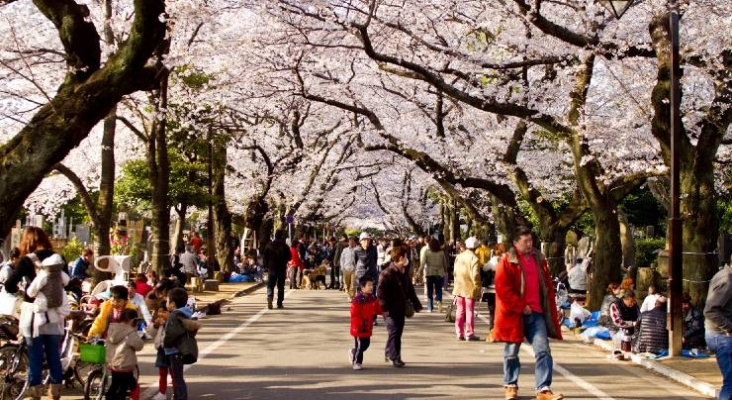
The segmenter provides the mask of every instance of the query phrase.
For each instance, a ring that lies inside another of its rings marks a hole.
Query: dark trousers
[[[137,385],[137,381],[134,375],[133,371],[121,372],[111,371],[112,379],[111,383],[105,397],[106,400],[126,400],[130,392],[135,389]]]
[[[330,276],[330,283],[329,287],[332,288],[337,288],[340,286],[339,283],[340,267],[336,266],[332,266]]]
[[[434,298],[437,302],[442,302],[442,287],[444,283],[444,278],[441,276],[427,276],[426,281],[427,287],[427,291],[428,307],[431,311],[433,303],[433,294]]]
[[[359,364],[363,364],[363,356],[365,351],[369,348],[370,344],[370,337],[354,337],[355,358],[355,362]]]
[[[405,323],[405,318],[403,315],[393,316],[391,315],[385,318],[385,322],[388,335],[387,342],[386,340],[385,355],[391,360],[401,360],[401,341]]]
[[[267,300],[274,300],[274,290],[276,286],[278,292],[277,295],[277,305],[282,305],[284,297],[285,282],[286,276],[286,271],[277,271],[271,270],[268,275],[267,290]]]
[[[186,382],[185,382],[183,373],[184,366],[180,354],[174,354],[169,356],[170,366],[170,372],[172,376],[174,397],[175,400],[188,400],[188,394]]]

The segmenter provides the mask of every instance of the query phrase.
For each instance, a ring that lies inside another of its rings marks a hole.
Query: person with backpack
[[[193,313],[192,309],[186,306],[188,302],[188,294],[184,288],[175,288],[168,293],[167,306],[170,313],[165,324],[163,340],[164,353],[168,357],[173,383],[174,398],[177,400],[188,400],[188,395],[187,386],[184,377],[184,364],[188,355],[183,351],[182,346],[184,339],[194,336],[201,326],[199,322],[191,319]]]
[[[106,394],[106,400],[125,400],[131,392],[137,388],[137,380],[134,373],[137,365],[136,353],[143,348],[144,342],[137,333],[138,315],[137,311],[132,309],[124,309],[121,314],[119,322],[111,323],[109,327],[106,343],[106,362],[112,376],[111,383]]]
[[[56,275],[51,279],[46,279],[42,286],[38,281],[31,291],[30,288],[37,275],[36,271],[47,258],[54,256],[54,264],[60,259],[66,265],[62,258],[54,252],[48,236],[40,227],[27,227],[23,232],[19,246],[20,256],[17,267],[5,283],[5,290],[13,295],[19,291],[19,285],[25,280],[26,284],[21,311],[19,325],[21,333],[28,345],[28,379],[29,387],[26,394],[30,399],[40,400],[43,394],[42,371],[44,360],[48,365],[50,373],[50,383],[48,391],[48,400],[60,400],[63,375],[59,350],[64,328],[64,319],[70,312],[63,285],[63,275]],[[42,289],[46,299],[45,312],[41,314],[36,313],[34,301]]]

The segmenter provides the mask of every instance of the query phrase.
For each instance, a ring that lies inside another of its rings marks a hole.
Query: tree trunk
[[[174,248],[177,248],[181,246],[185,246],[185,243],[183,239],[183,232],[185,228],[187,221],[186,214],[187,216],[188,204],[181,203],[175,210],[178,217],[178,221],[175,228],[175,231],[172,237],[174,244]]]
[[[518,224],[525,224],[526,222],[522,217],[517,221],[517,217],[511,209],[501,203],[495,196],[491,196],[491,201],[492,205],[491,207],[495,222],[496,227],[502,243],[511,244],[512,235],[515,228]]]
[[[701,127],[695,146],[690,140],[681,121],[681,139],[678,145],[680,149],[680,190],[681,194],[680,213],[682,217],[683,267],[684,291],[688,291],[694,304],[703,306],[708,288],[707,282],[718,269],[718,260],[715,254],[719,229],[717,209],[717,194],[714,183],[714,170],[717,151],[732,121],[732,110],[728,105],[732,90],[732,85],[729,85],[729,72],[732,68],[732,51],[725,49],[719,55],[720,65],[716,71],[709,71],[720,83],[716,84],[714,98],[704,117],[697,125]],[[649,27],[654,49],[657,55],[658,63],[657,80],[652,92],[651,100],[654,110],[651,128],[652,133],[659,143],[665,163],[670,166],[671,154],[670,106],[671,90],[670,26],[668,12],[654,17]]]
[[[539,228],[538,235],[542,243],[542,251],[547,260],[552,276],[556,276],[566,269],[564,262],[564,253],[566,245],[565,240],[568,228],[559,228],[555,226],[548,226]]]
[[[622,259],[622,247],[620,239],[620,225],[614,205],[604,205],[598,204],[593,207],[593,218],[595,225],[595,241],[592,276],[589,289],[588,306],[591,310],[599,309],[608,284],[612,282],[620,284],[622,278],[621,267]]]
[[[232,224],[232,217],[227,207],[225,193],[225,181],[227,161],[227,151],[225,141],[218,139],[214,139],[212,173],[213,171],[213,193],[215,201],[214,206],[214,219],[216,246],[216,257],[222,271],[226,271],[230,272],[234,270],[234,265],[233,258],[235,249],[231,246]]]
[[[151,267],[159,273],[164,269],[170,266],[170,211],[168,200],[170,169],[166,133],[166,117],[154,119],[148,143],[147,157],[150,174],[150,178],[152,190],[152,225],[153,249],[151,256]],[[167,93],[169,73],[166,69],[160,79],[160,86],[156,99],[156,113],[164,113],[167,108]]]

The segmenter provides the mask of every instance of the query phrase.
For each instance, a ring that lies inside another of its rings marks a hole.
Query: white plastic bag
[[[570,320],[573,321],[579,320],[580,323],[583,323],[586,319],[590,317],[591,313],[590,311],[582,307],[574,301],[571,305],[570,314]]]

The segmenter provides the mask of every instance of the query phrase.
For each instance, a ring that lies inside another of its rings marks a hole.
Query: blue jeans
[[[723,382],[720,394],[718,398],[720,400],[732,400],[732,337],[725,335],[713,333],[706,333],[705,336],[708,348],[716,353],[716,360],[723,377]]]
[[[530,315],[523,315],[523,325],[525,338],[532,346],[535,353],[535,387],[537,391],[550,387],[552,382],[552,375],[553,361],[550,350],[546,328],[545,321],[543,314],[534,312]],[[506,343],[504,350],[504,384],[507,386],[518,386],[518,382],[520,369],[520,363],[518,355],[521,343]]]
[[[427,291],[428,309],[431,310],[433,309],[432,304],[433,294],[434,292],[434,299],[438,302],[442,302],[442,287],[444,280],[442,276],[431,275],[426,278],[427,287]]]
[[[42,384],[42,368],[44,361],[44,356],[48,364],[50,372],[50,383],[57,384],[62,383],[63,373],[60,358],[60,349],[61,335],[40,335],[29,341],[28,349],[29,365],[28,374],[29,386],[36,386]]]
[[[282,271],[270,270],[268,275],[267,290],[267,300],[274,300],[274,294],[275,286],[277,289],[277,305],[282,305],[284,297],[284,291],[286,275],[286,271]]]

